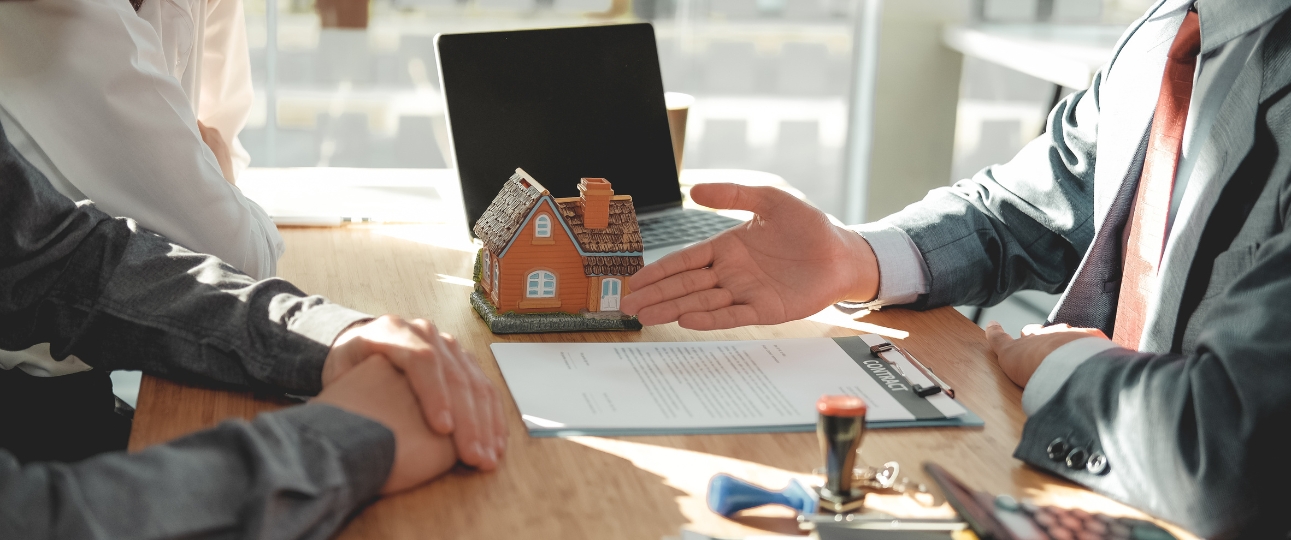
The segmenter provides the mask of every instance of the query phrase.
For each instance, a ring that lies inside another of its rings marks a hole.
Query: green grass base
[[[494,334],[569,332],[642,330],[642,326],[635,317],[624,316],[616,318],[604,317],[591,317],[580,314],[559,313],[530,313],[522,314],[514,312],[498,313],[495,305],[478,288],[470,295],[471,305]]]

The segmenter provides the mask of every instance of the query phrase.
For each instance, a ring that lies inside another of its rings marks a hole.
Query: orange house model
[[[627,319],[619,310],[620,298],[628,293],[627,278],[643,267],[643,246],[631,196],[614,194],[610,182],[602,178],[583,178],[578,185],[580,197],[556,198],[524,170],[518,168],[472,229],[483,244],[478,261],[476,296],[472,301],[495,332],[502,332],[485,311],[492,307],[493,317],[512,315],[511,331],[522,332],[639,328],[639,324],[623,325],[616,320]],[[523,315],[558,312],[582,317],[527,318]],[[479,305],[484,300],[491,306]]]

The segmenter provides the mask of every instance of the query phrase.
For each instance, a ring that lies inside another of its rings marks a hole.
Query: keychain
[[[768,504],[783,505],[796,511],[800,528],[809,529],[823,522],[834,523],[853,528],[955,531],[965,526],[961,519],[899,519],[887,514],[862,512],[864,499],[867,493],[903,495],[926,507],[936,506],[936,502],[926,485],[900,477],[900,463],[893,461],[884,463],[882,467],[858,466],[860,444],[863,438],[865,406],[864,401],[855,396],[824,396],[818,401],[817,409],[820,414],[817,430],[826,467],[813,471],[824,478],[823,486],[811,486],[797,479],[791,480],[788,486],[778,491],[766,489],[726,474],[718,474],[710,480],[707,501],[711,510],[728,518],[743,510]]]

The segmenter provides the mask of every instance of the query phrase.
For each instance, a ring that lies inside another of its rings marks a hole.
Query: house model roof
[[[631,275],[643,267],[643,244],[631,196],[615,195],[609,201],[609,225],[603,229],[589,229],[584,226],[580,197],[552,199],[548,190],[521,169],[517,170],[474,226],[474,233],[491,252],[501,255],[531,216],[535,207],[546,198],[559,212],[563,226],[575,240],[582,258],[586,275]]]
[[[503,187],[490,205],[477,221],[473,229],[475,236],[483,241],[484,245],[496,253],[500,252],[510,241],[523,224],[538,200],[544,196],[549,196],[549,192],[543,187],[521,170],[517,171]]]

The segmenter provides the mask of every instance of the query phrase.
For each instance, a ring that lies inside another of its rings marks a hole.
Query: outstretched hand
[[[685,329],[712,330],[747,325],[776,324],[809,316],[833,303],[844,300],[867,301],[877,296],[878,268],[873,251],[859,234],[833,225],[824,213],[776,188],[739,186],[734,184],[703,184],[694,187],[690,195],[696,203],[713,208],[747,210],[755,214],[752,220],[692,246],[670,254],[643,269],[629,279],[630,293],[623,298],[621,306],[625,313],[638,316],[642,324],[651,325],[676,321]]]

